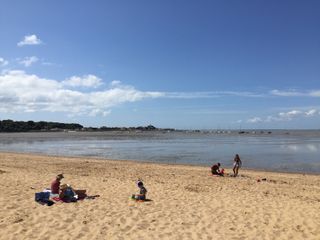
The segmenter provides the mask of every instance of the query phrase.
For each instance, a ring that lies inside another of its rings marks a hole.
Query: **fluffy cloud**
[[[163,93],[157,92],[144,92],[137,90],[134,87],[122,85],[119,81],[117,86],[101,91],[85,92],[68,89],[64,82],[60,82],[56,80],[43,78],[36,75],[27,74],[26,72],[17,70],[4,72],[0,76],[0,112],[34,112],[38,111],[59,112],[65,112],[71,115],[89,115],[93,116],[99,114],[104,116],[110,113],[111,108],[122,103],[140,101],[147,98],[155,98],[163,96]]]
[[[317,110],[316,109],[312,109],[310,110],[306,112],[305,111],[305,115],[311,117],[316,115],[317,114]],[[320,115],[320,110],[319,113]]]
[[[264,121],[259,117],[254,117],[249,119],[248,118],[247,122],[252,123],[258,123]]]
[[[23,37],[25,38],[21,41],[17,43],[17,46],[21,47],[27,45],[38,45],[42,43],[42,41],[34,34],[32,35],[27,35]]]
[[[62,82],[65,86],[78,87],[91,87],[96,88],[102,85],[102,80],[96,76],[94,75],[86,75],[81,77],[75,76],[73,76],[69,78]]]
[[[303,114],[303,112],[301,111],[295,110],[291,110],[293,111],[285,112],[281,112],[278,114],[281,119],[286,120],[291,120],[293,118]]]
[[[25,66],[25,67],[29,67],[34,63],[35,63],[39,60],[36,56],[32,56],[30,57],[26,57],[20,60],[19,59],[19,63]]]
[[[10,63],[8,61],[1,57],[0,58],[0,67],[3,67],[8,65]]]
[[[320,113],[320,111],[316,109],[312,109],[305,111],[293,110],[286,112],[281,112],[274,116],[268,116],[265,118],[257,117],[251,118],[246,121],[249,123],[267,122],[282,121],[290,121],[297,118],[306,117],[313,117]]]

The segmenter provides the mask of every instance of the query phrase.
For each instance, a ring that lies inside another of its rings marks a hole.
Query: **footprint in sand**
[[[123,224],[127,223],[126,222],[126,219],[123,217],[120,218],[120,223]]]

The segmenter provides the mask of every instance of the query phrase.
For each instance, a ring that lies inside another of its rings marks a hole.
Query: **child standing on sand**
[[[134,194],[132,195],[132,199],[139,200],[146,200],[146,196],[147,190],[144,186],[143,182],[139,180],[137,184],[137,185],[139,189],[139,194]]]
[[[242,163],[242,162],[238,154],[236,154],[234,160],[234,164],[233,168],[234,176],[235,178],[238,174],[238,171],[240,167],[241,169]]]

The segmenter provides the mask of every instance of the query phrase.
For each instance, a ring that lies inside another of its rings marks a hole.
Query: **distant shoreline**
[[[320,129],[255,129],[217,129],[187,129],[165,128],[158,128],[152,125],[133,127],[110,127],[106,126],[96,127],[85,127],[78,123],[66,123],[56,122],[42,121],[36,122],[31,120],[29,121],[16,121],[9,119],[7,120],[0,120],[0,133],[4,133],[19,132],[23,133],[32,132],[112,132],[116,131],[121,132],[134,132],[138,131],[147,132],[153,131],[158,132],[183,132],[222,133],[236,132],[239,134],[270,134],[274,131],[282,131],[286,132],[297,131],[320,131]]]
[[[12,132],[8,132],[0,131],[0,135],[11,134],[16,134],[14,135],[23,134],[77,134],[86,134],[90,135],[93,134],[103,135],[101,134],[110,135],[126,135],[126,134],[131,136],[136,135],[144,135],[142,134],[151,135],[155,135],[160,134],[160,135],[173,133],[180,134],[199,134],[203,135],[207,134],[220,135],[229,135],[250,136],[254,135],[255,136],[278,135],[299,135],[303,133],[310,133],[315,134],[320,136],[320,129],[249,129],[238,131],[240,130],[188,130],[166,129],[161,129],[147,130],[135,129],[129,128],[131,129],[116,129],[103,131],[103,130],[50,130],[28,131]]]

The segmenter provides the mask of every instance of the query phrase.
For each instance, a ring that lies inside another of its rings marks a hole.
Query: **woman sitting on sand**
[[[240,167],[241,169],[242,163],[242,162],[238,154],[236,154],[234,160],[234,164],[233,168],[234,176],[235,178],[238,174],[238,171]]]
[[[59,174],[55,177],[57,178],[51,183],[51,193],[54,194],[59,194],[60,187],[61,181],[64,177],[63,174]]]

